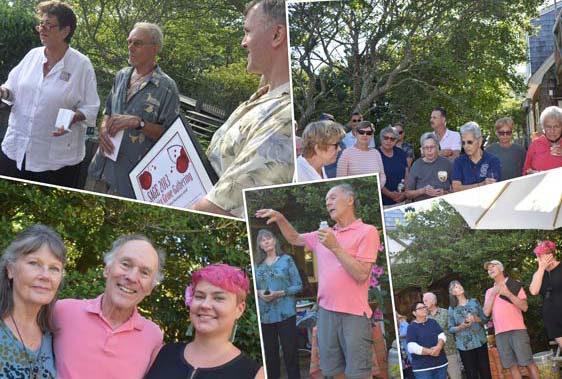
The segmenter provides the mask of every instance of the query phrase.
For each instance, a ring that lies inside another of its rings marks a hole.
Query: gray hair
[[[458,280],[454,280],[450,282],[448,287],[449,297],[449,303],[451,308],[454,309],[458,304],[458,299],[452,293],[453,288],[455,285],[459,285],[462,286],[462,285]]]
[[[549,106],[542,111],[540,117],[540,123],[544,130],[544,122],[546,118],[552,119],[558,121],[561,125],[562,123],[562,108],[555,106]]]
[[[279,239],[274,233],[267,229],[260,229],[258,232],[256,239],[256,248],[261,258],[259,264],[261,264],[266,257],[266,252],[261,248],[260,243],[261,239],[265,237],[275,238],[276,242],[275,247],[276,255],[279,256],[283,255],[284,253],[281,249],[280,243]]]
[[[161,52],[164,42],[163,37],[163,33],[161,29],[157,24],[145,22],[138,22],[134,25],[133,29],[138,29],[143,30],[149,33],[152,43],[159,46],[158,52]]]
[[[123,235],[118,238],[114,241],[112,245],[111,250],[105,253],[104,258],[105,267],[108,268],[114,263],[116,253],[120,250],[120,248],[128,242],[133,241],[143,241],[149,243],[153,249],[157,252],[158,262],[158,268],[153,283],[153,287],[155,286],[163,280],[164,276],[162,271],[165,264],[165,252],[161,249],[157,248],[154,244],[151,239],[146,236],[142,234],[133,234],[129,235]]]
[[[423,143],[426,141],[431,139],[432,140],[436,143],[438,150],[439,148],[439,141],[436,135],[432,132],[426,132],[422,134],[420,138],[420,146],[423,147]]]
[[[400,136],[399,134],[394,127],[390,126],[386,126],[380,131],[379,136],[380,141],[382,142],[383,140],[384,135],[388,134],[392,134],[397,140]]]
[[[66,263],[66,249],[60,235],[50,227],[40,224],[35,224],[20,232],[4,251],[0,261],[0,317],[3,318],[12,313],[14,307],[12,287],[12,281],[8,276],[8,266],[14,265],[19,259],[38,250],[43,246],[47,246],[53,255],[62,263],[63,267]],[[52,313],[56,299],[56,295],[50,303],[41,307],[37,317],[37,322],[42,332],[54,330],[52,323]]]
[[[272,21],[281,24],[285,25],[286,23],[285,0],[254,0],[247,4],[244,12],[244,16],[247,16],[251,9],[257,6],[261,6],[264,15],[266,15]]]
[[[427,292],[425,293],[424,293],[422,297],[426,295],[428,295],[432,300],[433,298],[434,303],[437,304],[437,296],[432,292]]]
[[[477,139],[482,137],[482,133],[480,128],[478,124],[474,121],[470,121],[461,126],[460,130],[460,134],[462,135],[466,133],[472,133]]]
[[[353,188],[350,184],[346,183],[342,183],[334,186],[327,192],[334,190],[335,189],[340,189],[346,196],[354,198],[353,199],[353,201],[354,209],[358,207],[358,200],[356,196],[355,192]]]

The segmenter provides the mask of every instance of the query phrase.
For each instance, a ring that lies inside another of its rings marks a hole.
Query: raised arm
[[[275,222],[278,226],[285,239],[292,245],[299,246],[304,246],[305,242],[303,236],[297,232],[294,228],[288,221],[283,214],[273,209],[261,209],[256,212],[255,216],[258,218],[265,218],[268,220],[266,222],[268,225]]]

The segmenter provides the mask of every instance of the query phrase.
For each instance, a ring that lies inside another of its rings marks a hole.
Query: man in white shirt
[[[440,150],[439,155],[447,158],[452,161],[453,161],[459,156],[461,148],[461,138],[459,133],[454,131],[449,130],[446,126],[447,113],[445,109],[440,107],[437,107],[432,110],[430,122],[435,134],[439,138]]]

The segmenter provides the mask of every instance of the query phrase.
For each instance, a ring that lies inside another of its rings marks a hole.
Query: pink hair
[[[534,249],[533,251],[537,256],[553,252],[556,250],[556,246],[553,241],[548,240],[544,240],[546,241],[541,241]]]
[[[188,307],[190,306],[194,291],[200,281],[204,280],[228,292],[236,294],[239,301],[244,301],[249,291],[250,283],[246,274],[241,268],[220,263],[221,264],[212,264],[204,267],[192,274],[192,283],[186,288],[185,297],[185,302]]]

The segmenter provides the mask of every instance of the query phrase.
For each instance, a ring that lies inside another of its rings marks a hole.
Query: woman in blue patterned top
[[[60,236],[52,229],[47,226],[36,224],[19,233],[5,250],[0,260],[0,378],[13,379],[21,378],[32,379],[55,379],[56,375],[52,345],[52,310],[55,304],[57,291],[61,282],[66,258],[66,250]]]
[[[491,379],[489,360],[487,346],[487,339],[485,330],[483,326],[487,321],[482,308],[478,301],[474,298],[468,299],[460,282],[456,280],[449,283],[450,305],[448,312],[449,317],[448,324],[450,333],[454,334],[458,351],[459,350],[462,362],[466,371],[467,379]]]
[[[302,284],[298,270],[292,258],[281,250],[278,238],[270,230],[262,229],[257,233],[256,245],[260,256],[255,273],[258,292],[258,299],[268,378],[275,379],[280,378],[279,340],[283,351],[283,355],[289,379],[300,379],[298,360],[298,353],[296,319],[296,304],[295,295],[302,290]]]

